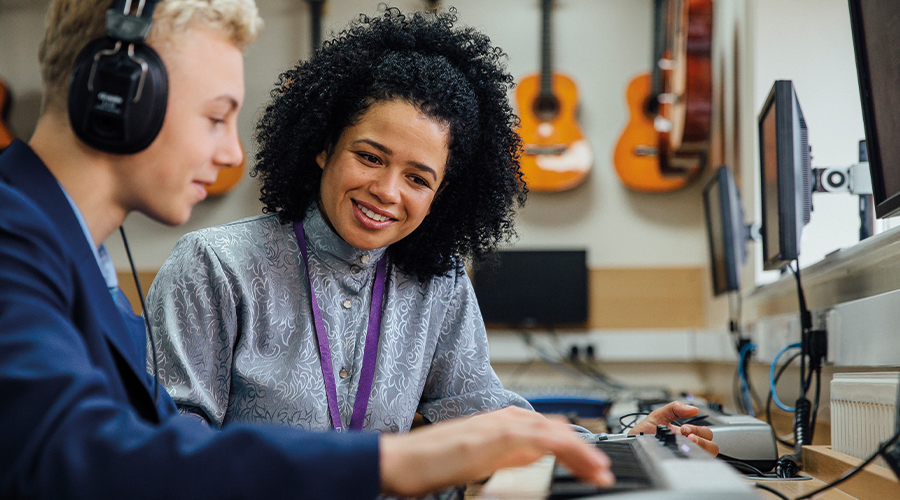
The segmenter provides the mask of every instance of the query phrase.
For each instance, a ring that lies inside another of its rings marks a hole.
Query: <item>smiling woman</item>
[[[372,249],[388,246],[403,239],[419,226],[428,213],[443,179],[448,153],[448,128],[425,115],[410,103],[395,100],[378,102],[370,107],[355,124],[345,129],[337,143],[330,151],[323,151],[315,159],[322,170],[319,205],[330,227],[348,243],[360,249]]]
[[[284,73],[256,130],[259,147],[253,174],[261,180],[265,215],[191,233],[180,240],[149,292],[148,312],[156,336],[160,379],[182,410],[218,427],[241,421],[275,422],[316,430],[353,428],[389,432],[408,432],[417,411],[432,422],[513,405],[529,407],[527,401],[503,389],[489,363],[486,332],[472,287],[461,261],[480,257],[511,236],[514,209],[526,199],[517,159],[519,142],[507,93],[513,80],[503,69],[503,54],[482,34],[470,28],[454,28],[455,12],[405,15],[387,8],[375,18],[361,18],[306,61]]]

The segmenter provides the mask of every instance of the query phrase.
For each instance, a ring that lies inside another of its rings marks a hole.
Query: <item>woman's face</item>
[[[421,113],[415,106],[403,100],[378,101],[367,109],[356,123],[345,129],[331,151],[322,151],[315,160],[323,170],[320,187],[320,207],[326,220],[345,241],[360,249],[369,250],[390,245],[402,239],[416,229],[430,211],[431,204],[443,181],[448,154],[449,133],[446,126]]]

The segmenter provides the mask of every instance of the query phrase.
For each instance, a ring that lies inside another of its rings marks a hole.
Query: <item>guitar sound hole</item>
[[[552,95],[547,96],[540,96],[535,99],[533,105],[533,113],[542,121],[551,121],[557,116],[560,110],[560,104],[558,99]]]
[[[659,114],[660,107],[660,103],[658,98],[652,94],[644,101],[644,111],[647,116],[653,117]]]

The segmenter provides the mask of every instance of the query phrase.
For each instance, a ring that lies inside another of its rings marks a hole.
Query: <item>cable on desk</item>
[[[741,387],[734,387],[735,395],[735,399],[741,412],[756,417],[756,407],[763,408],[758,397],[753,390],[748,373],[750,359],[753,353],[756,349],[756,345],[746,339],[738,340],[739,357],[737,365],[736,375],[737,379],[735,383]],[[736,395],[740,392],[740,396]]]
[[[510,385],[514,385],[518,382],[520,377],[534,365],[535,361],[534,359],[529,359],[526,363],[518,363],[515,368],[509,376]]]
[[[793,273],[796,282],[798,302],[800,310],[801,340],[800,346],[802,354],[801,359],[801,398],[805,398],[807,393],[812,379],[812,375],[815,365],[819,360],[814,363],[814,357],[811,351],[810,338],[810,334],[812,331],[812,319],[811,314],[806,304],[805,297],[801,281],[801,271],[798,259],[796,259],[786,267]],[[809,365],[807,369],[807,357],[809,362]]]
[[[783,373],[792,362],[795,359],[801,355],[801,353],[797,352],[790,357],[782,366],[775,376],[774,381],[776,385],[777,383]],[[767,421],[772,425],[771,408],[771,403],[773,399],[771,390],[768,395],[765,407],[766,417]],[[788,447],[793,448],[794,444],[780,437],[776,433],[775,437],[778,442]]]
[[[808,499],[826,490],[834,487],[852,477],[876,459],[880,455],[881,455],[900,438],[900,433],[896,433],[893,437],[883,443],[880,448],[863,462],[863,463],[851,470],[832,482],[827,484],[820,488],[796,498],[795,500],[803,500]]]
[[[584,372],[593,379],[597,380],[617,390],[623,390],[628,389],[626,385],[613,379],[604,373],[598,370],[588,362],[579,359],[572,362],[580,371]]]
[[[802,352],[796,354],[789,359],[784,365],[778,375],[778,377],[775,376],[775,372],[778,360],[788,349],[801,348],[801,343],[794,343],[783,348],[778,352],[773,360],[770,371],[770,395],[778,407],[787,412],[794,412],[795,408],[786,406],[785,404],[781,402],[777,395],[775,385],[781,374],[794,359],[801,356]],[[801,372],[801,378],[803,375]]]
[[[646,416],[650,414],[650,412],[641,411],[637,412],[627,413],[619,417],[619,422],[622,427],[621,432],[625,432],[634,427],[638,421],[638,417],[642,416]],[[626,424],[623,420],[628,417],[634,417],[630,422]]]
[[[752,478],[754,477],[769,478],[773,476],[771,474],[767,474],[763,472],[757,468],[749,464],[737,460],[721,459],[739,471],[745,474],[745,477]]]
[[[733,389],[733,398],[740,412],[755,417],[756,408],[761,410],[763,406],[757,394],[753,389],[748,372],[750,357],[757,347],[749,339],[744,337],[741,326],[742,316],[742,298],[740,293],[729,293],[729,329],[734,341],[734,344],[739,356],[737,364]]]
[[[739,412],[742,413],[746,413],[745,403],[740,392],[740,369],[741,368],[737,367],[734,373],[732,380],[732,397]]]
[[[552,368],[559,372],[572,378],[579,379],[587,378],[598,383],[605,388],[611,391],[611,395],[610,399],[615,399],[614,395],[622,390],[626,386],[584,373],[584,371],[573,368],[562,361],[563,357],[559,352],[556,358],[534,343],[530,333],[526,332],[520,332],[520,335],[527,346],[531,348],[538,356]]]
[[[559,346],[560,340],[555,330],[548,330],[553,339],[556,346],[557,354],[561,360],[568,359],[570,363],[578,371],[588,376],[590,379],[598,381],[614,390],[624,390],[628,388],[626,384],[619,382],[587,363],[578,358],[573,359],[567,356],[560,350]]]
[[[809,434],[809,439],[808,444],[811,444],[814,435],[819,407],[821,383],[821,369],[816,369],[816,386],[813,407],[810,417]]]
[[[811,313],[807,307],[801,282],[801,272],[799,261],[795,260],[787,266],[796,278],[798,301],[800,309],[801,341],[800,371],[801,385],[800,395],[795,405],[794,424],[793,422],[795,448],[794,453],[780,458],[775,470],[780,473],[792,473],[789,469],[795,469],[802,466],[802,446],[812,443],[819,403],[822,363],[827,355],[827,334],[825,330],[813,330]],[[812,408],[807,396],[815,373],[816,380],[816,391]],[[794,463],[787,469],[781,469],[783,459]]]

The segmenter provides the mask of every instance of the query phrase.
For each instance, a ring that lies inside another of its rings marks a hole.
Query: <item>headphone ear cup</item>
[[[69,121],[75,133],[84,142],[95,149],[118,154],[131,154],[141,151],[151,144],[161,129],[166,111],[168,87],[167,74],[162,61],[154,50],[145,44],[133,44],[133,55],[129,55],[129,43],[122,42],[120,48],[116,50],[117,41],[109,37],[103,37],[90,42],[77,57],[71,76],[68,98]]]

